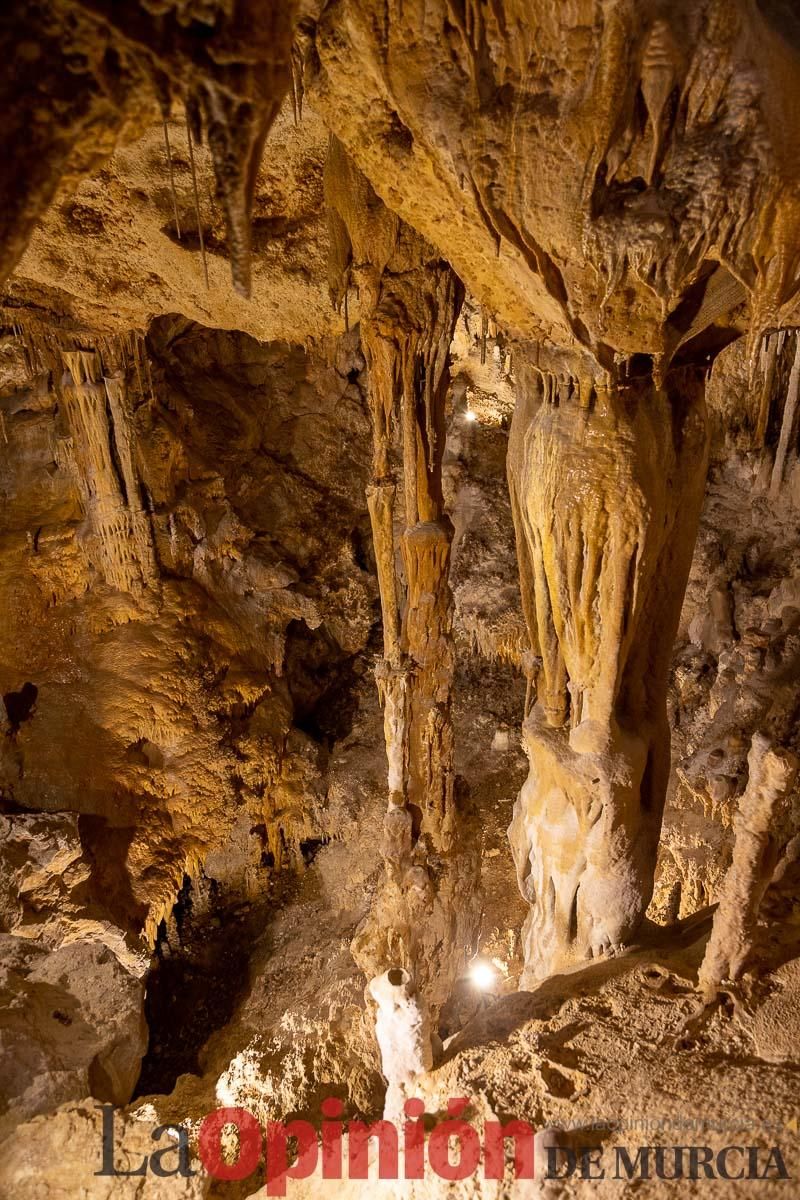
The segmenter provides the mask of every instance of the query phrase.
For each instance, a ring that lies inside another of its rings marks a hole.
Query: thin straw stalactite
[[[197,178],[190,121],[187,109],[186,116],[186,126],[193,191],[196,220],[203,266],[206,288],[209,289],[209,275],[201,221]]]
[[[165,117],[163,121],[163,129],[169,176],[169,181],[173,207],[177,238],[181,240],[181,232],[174,178],[173,163],[172,159],[167,118]]]

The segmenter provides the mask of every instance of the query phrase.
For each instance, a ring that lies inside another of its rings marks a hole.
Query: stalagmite
[[[396,967],[369,981],[369,992],[377,1007],[376,1035],[381,1053],[382,1069],[388,1085],[384,1111],[384,1118],[400,1123],[404,1116],[403,1103],[413,1092],[415,1081],[432,1067],[431,1031],[425,1011],[414,995],[412,981],[408,972]]]
[[[793,753],[774,748],[767,737],[757,733],[753,738],[748,758],[749,781],[740,801],[736,821],[733,857],[715,916],[711,935],[699,973],[698,986],[705,1003],[711,1003],[725,980],[735,982],[741,974],[752,946],[760,905],[791,835],[796,832],[796,820],[787,806],[798,772],[798,759]]]

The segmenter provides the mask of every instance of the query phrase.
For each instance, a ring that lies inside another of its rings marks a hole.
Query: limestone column
[[[418,235],[387,210],[336,142],[331,145],[326,175],[333,253],[330,288],[335,302],[345,304],[351,288],[359,298],[361,340],[367,364],[373,431],[373,479],[367,492],[381,597],[385,650],[375,669],[383,705],[388,767],[388,801],[383,833],[384,879],[375,906],[354,940],[352,953],[371,981],[370,996],[385,995],[377,981],[402,977],[403,1004],[420,1013],[416,1028],[430,1031],[460,969],[477,927],[477,866],[460,847],[454,788],[454,744],[451,697],[454,670],[453,607],[449,576],[452,525],[442,503],[442,463],[445,441],[445,409],[450,379],[447,357],[464,291],[447,263]],[[394,1104],[411,1076],[395,1077],[402,1054],[383,1061]],[[408,1046],[409,1061],[421,1062],[419,1050]]]
[[[616,951],[634,935],[650,900],[670,759],[666,698],[669,663],[696,535],[708,461],[703,376],[695,367],[669,373],[660,388],[649,372],[633,378],[624,365],[613,381],[564,356],[538,354],[514,417],[509,455],[509,474],[527,619],[538,668],[536,700],[522,730],[531,771],[516,803],[509,834],[522,893],[531,906],[524,932],[526,966],[523,987],[576,961]]]

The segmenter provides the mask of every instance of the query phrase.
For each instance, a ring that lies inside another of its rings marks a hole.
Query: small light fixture
[[[472,409],[467,409],[464,415],[466,421],[471,422],[475,422],[478,418],[476,413]]]
[[[481,991],[489,991],[495,986],[497,979],[496,973],[492,965],[488,962],[484,960],[477,960],[470,966],[470,978],[474,986]]]

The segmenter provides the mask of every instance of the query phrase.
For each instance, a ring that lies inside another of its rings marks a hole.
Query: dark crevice
[[[371,535],[357,526],[350,533],[354,559],[358,567],[363,571],[373,574],[376,569]]]
[[[288,626],[285,661],[285,672],[294,708],[294,724],[328,749],[350,732],[358,709],[357,695],[360,676],[357,666],[358,658],[343,651],[323,626],[311,631],[303,621],[295,620]]]
[[[153,964],[146,983],[145,1014],[151,1035],[133,1097],[172,1092],[181,1074],[201,1074],[200,1053],[212,1034],[229,1023],[248,986],[250,955],[259,924],[250,906],[243,905],[234,910],[221,904],[219,890],[212,880],[203,880],[200,886],[185,876],[169,922],[160,923]]]
[[[19,691],[11,691],[3,695],[3,699],[11,734],[14,735],[18,732],[21,725],[32,716],[38,695],[38,686],[27,680]]]
[[[300,843],[300,850],[304,864],[308,867],[313,863],[319,851],[325,847],[329,842],[328,838],[307,839]]]
[[[111,460],[124,505],[127,507],[129,502],[127,488],[118,449],[116,438],[116,429],[113,414],[109,400],[106,399],[106,412],[109,436],[108,441]]]

